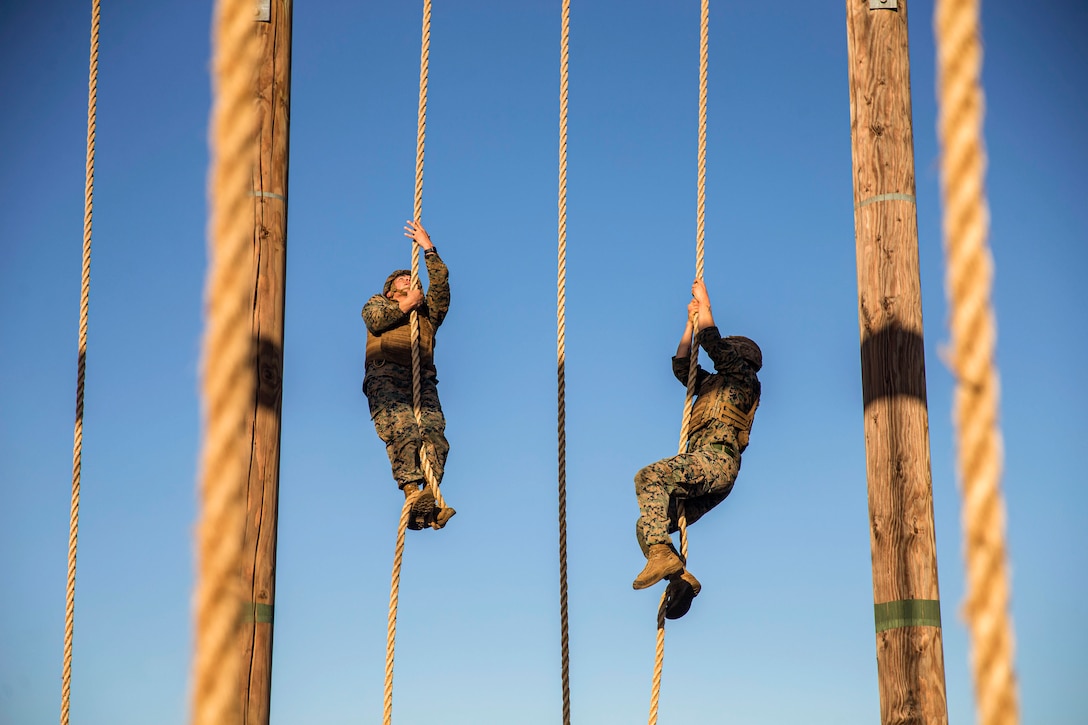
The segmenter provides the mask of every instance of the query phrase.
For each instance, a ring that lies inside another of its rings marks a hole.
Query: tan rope
[[[77,381],[69,539],[68,550],[62,685],[61,725],[68,725],[70,713],[71,672],[74,631],[74,603],[81,477],[84,399],[88,321],[93,201],[99,36],[100,24],[100,0],[92,0],[92,16],[90,46],[88,107],[85,178],[85,203],[83,233],[80,315],[78,343]]]
[[[399,520],[391,582],[387,630],[387,644],[383,701],[383,724],[391,724],[397,611],[399,600],[399,588],[404,546],[404,540],[411,507],[406,499]],[[431,13],[431,0],[424,0],[422,24],[415,178],[413,218],[417,224],[421,222],[428,80]],[[413,407],[414,417],[421,436],[420,459],[426,483],[434,493],[436,507],[445,507],[445,502],[431,464],[423,436],[421,399],[419,337],[419,324],[416,310],[411,310],[410,319]],[[415,288],[419,277],[419,245],[413,240],[411,266],[411,286]]]
[[[559,144],[558,233],[557,326],[558,444],[558,494],[561,643],[561,664],[563,725],[571,723],[567,557],[566,485],[565,333],[566,267],[567,164],[569,65],[569,36],[570,0],[563,0],[561,24]]]
[[[973,675],[980,725],[1015,725],[1018,721],[1018,701],[1014,667],[1014,644],[1009,609],[1010,586],[1006,560],[1004,503],[1000,488],[1002,456],[998,416],[999,386],[994,358],[996,329],[991,303],[992,259],[988,246],[988,214],[984,190],[985,156],[982,139],[983,99],[980,82],[982,60],[978,0],[938,1],[934,12],[938,57],[939,109],[939,132],[942,151],[942,182],[947,275],[946,284],[951,308],[952,366],[957,376],[955,403],[967,573],[965,613],[971,635]]]
[[[214,101],[211,124],[210,222],[209,267],[206,293],[207,313],[202,365],[204,421],[200,485],[200,515],[197,528],[198,556],[195,601],[195,647],[191,722],[195,725],[226,725],[242,721],[237,688],[242,654],[236,639],[242,606],[239,576],[245,507],[244,492],[247,477],[246,424],[254,388],[251,310],[253,213],[249,196],[257,123],[254,111],[252,81],[256,60],[252,0],[220,0],[216,5],[213,67]]]
[[[697,167],[696,279],[704,278],[705,236],[706,161],[708,78],[709,38],[709,0],[701,0],[700,34],[699,109]],[[664,653],[666,589],[662,596],[658,611],[654,669],[653,673],[649,725],[655,725],[657,721]],[[695,341],[697,335],[693,334],[689,358],[689,371],[682,420],[678,455],[687,452],[690,421],[698,363],[698,348]],[[688,554],[688,543],[686,514],[683,502],[678,500],[677,507],[681,550],[680,554],[686,565]],[[696,318],[694,330],[698,330]]]
[[[655,649],[655,664],[652,679],[652,691],[649,718],[650,725],[654,725],[657,721],[659,706],[661,680],[663,672],[664,644],[664,636],[667,590],[661,596],[657,613],[657,635]]]
[[[422,218],[422,203],[429,59],[431,12],[431,0],[424,0],[423,11],[418,111],[414,206],[414,219],[418,224]],[[413,309],[410,314],[413,399],[414,416],[422,439],[423,425],[421,405],[420,363],[419,350],[419,325],[417,311]],[[445,508],[445,502],[430,460],[430,454],[424,440],[420,447],[420,459],[426,484],[430,486],[434,494],[436,507]],[[411,267],[411,284],[414,289],[418,281],[419,273],[418,244],[413,241]]]
[[[393,676],[397,614],[399,599],[399,586],[403,557],[405,533],[411,508],[410,503],[406,500],[399,520],[391,585],[387,630],[387,646],[385,668],[385,681],[383,701],[383,725],[390,725],[392,714]]]

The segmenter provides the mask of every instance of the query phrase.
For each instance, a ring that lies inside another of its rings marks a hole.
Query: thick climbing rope
[[[83,233],[80,315],[78,342],[76,409],[74,432],[72,487],[68,552],[62,685],[60,725],[68,725],[70,713],[71,672],[74,629],[74,608],[76,564],[81,477],[84,400],[89,301],[96,121],[99,34],[100,26],[100,0],[92,0],[92,16],[90,45],[88,108],[85,177],[85,203]]]
[[[428,81],[431,14],[431,0],[424,0],[422,27],[416,154],[414,200],[414,219],[418,224],[422,218],[422,205],[424,170],[424,158]],[[415,419],[422,436],[423,426],[421,403],[420,362],[419,351],[419,324],[417,311],[413,309],[410,314],[413,400],[413,410]],[[420,458],[426,484],[431,487],[438,508],[446,507],[439,484],[433,470],[427,445],[420,444]],[[419,283],[419,245],[413,240],[411,266],[411,284],[413,288]]]
[[[252,0],[218,0],[215,12],[211,145],[209,266],[206,293],[207,314],[202,366],[204,436],[200,466],[200,510],[197,528],[197,579],[195,595],[195,650],[192,680],[191,724],[196,725],[226,725],[242,722],[237,690],[242,654],[236,637],[243,607],[239,579],[247,471],[247,419],[254,388],[251,310],[253,212],[249,195],[257,125],[252,98],[256,56]]]
[[[393,673],[397,612],[399,600],[399,580],[403,557],[405,535],[411,507],[407,503],[403,506],[399,522],[395,550],[394,562],[390,595],[388,620],[387,625],[387,645],[385,669],[385,682],[383,704],[383,724],[390,725],[392,716],[392,695]]]
[[[395,654],[396,623],[399,594],[400,575],[403,559],[404,541],[410,510],[410,502],[406,500],[399,520],[392,574],[387,627],[387,643],[383,700],[383,724],[390,725],[392,718],[393,677]],[[424,0],[422,25],[414,199],[414,219],[418,224],[422,217],[422,202],[430,37],[431,13],[431,0]],[[423,424],[421,406],[419,337],[419,325],[417,312],[413,310],[410,315],[413,408],[414,416],[422,438]],[[436,508],[445,508],[445,503],[430,461],[426,442],[421,440],[420,459],[426,484],[433,491]],[[416,287],[419,278],[418,243],[413,241],[411,267],[411,287]]]
[[[701,0],[700,34],[699,103],[697,178],[696,279],[704,278],[705,236],[706,160],[708,78],[709,38],[709,0]],[[667,587],[662,595],[657,614],[657,632],[649,720],[649,725],[655,725],[657,721],[663,668]],[[687,451],[691,413],[698,365],[698,348],[695,341],[697,326],[696,318],[689,358],[689,371],[682,419],[678,455]],[[680,554],[686,566],[688,551],[686,515],[682,501],[677,501],[677,508],[681,549]]]
[[[952,367],[957,379],[955,405],[967,573],[967,590],[964,610],[971,636],[974,686],[980,725],[1015,725],[1018,721],[1018,701],[1015,677],[1013,633],[1009,612],[1010,587],[1006,560],[1004,503],[1000,488],[1002,456],[998,416],[999,386],[994,358],[996,329],[991,302],[993,266],[988,244],[988,215],[984,189],[985,159],[982,137],[983,97],[980,82],[982,60],[978,0],[939,0],[934,11],[938,58],[939,112],[947,293],[951,307]]]
[[[559,145],[557,321],[558,451],[558,516],[559,538],[559,572],[561,635],[562,725],[570,725],[571,717],[569,655],[568,583],[567,574],[566,468],[565,349],[566,255],[567,171],[568,104],[569,78],[569,36],[570,0],[563,0],[561,23],[560,84]]]

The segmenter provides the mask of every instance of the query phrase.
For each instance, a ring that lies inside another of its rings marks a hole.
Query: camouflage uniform
[[[731,491],[740,469],[741,455],[748,443],[747,430],[726,415],[716,414],[723,400],[744,414],[754,414],[762,389],[756,373],[761,365],[761,356],[755,344],[745,338],[722,338],[716,327],[707,327],[697,334],[695,344],[706,350],[714,364],[716,373],[710,373],[698,366],[695,391],[697,396],[691,420],[687,452],[650,464],[635,474],[635,486],[641,515],[636,524],[636,532],[644,553],[649,545],[670,543],[669,534],[678,530],[677,501],[683,500],[688,524],[693,523],[724,500]],[[689,357],[673,357],[673,373],[686,387],[688,377]]]
[[[402,312],[397,302],[382,295],[371,296],[360,312],[368,330],[366,371],[363,386],[377,434],[386,445],[393,476],[399,487],[425,483],[419,456],[421,443],[428,443],[428,457],[437,482],[441,482],[449,446],[444,434],[445,421],[438,395],[436,371],[433,361],[434,333],[442,323],[448,311],[450,300],[448,269],[435,250],[427,252],[424,257],[429,279],[429,288],[424,301],[417,310],[420,331],[420,400],[422,432],[414,417],[410,347],[410,313]],[[392,279],[403,271],[397,271],[387,280],[386,291],[390,288]]]

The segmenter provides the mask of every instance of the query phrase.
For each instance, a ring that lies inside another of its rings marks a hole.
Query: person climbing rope
[[[695,279],[684,332],[672,362],[674,375],[686,386],[688,381],[692,336],[695,332],[696,356],[700,345],[708,354],[715,365],[715,374],[697,367],[694,391],[696,395],[689,424],[687,452],[658,461],[641,469],[634,478],[640,514],[636,524],[636,536],[648,563],[632,584],[635,590],[645,589],[664,579],[669,580],[666,596],[666,618],[677,619],[687,613],[701,586],[672,545],[670,534],[678,530],[677,503],[682,501],[688,523],[693,523],[724,500],[732,490],[741,466],[741,455],[748,444],[752,421],[759,403],[761,387],[757,374],[762,364],[761,350],[754,341],[742,336],[722,337],[714,323],[709,297],[703,280]]]
[[[412,287],[410,270],[396,270],[386,278],[381,294],[374,295],[363,306],[361,313],[367,329],[366,358],[363,386],[376,432],[385,444],[395,480],[410,507],[408,529],[419,530],[425,528],[442,529],[455,512],[453,508],[436,507],[434,492],[426,482],[421,465],[421,449],[425,444],[427,457],[437,485],[441,483],[449,447],[445,434],[445,421],[437,390],[437,375],[433,359],[436,331],[445,319],[450,303],[448,270],[423,226],[417,221],[406,222],[405,234],[423,248],[429,283],[425,296],[418,283]],[[413,310],[418,314],[419,338],[420,403],[422,426],[418,425],[414,415],[410,315]]]

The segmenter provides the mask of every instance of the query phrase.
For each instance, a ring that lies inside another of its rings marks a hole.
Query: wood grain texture
[[[906,0],[900,0],[898,10],[870,10],[868,0],[847,0],[851,126],[860,334],[874,604],[911,599],[938,600],[939,594],[935,549],[918,252]],[[876,635],[882,724],[947,724],[942,636],[939,626],[908,626],[889,629]]]
[[[259,118],[258,158],[253,175],[253,210],[255,217],[253,248],[255,271],[252,320],[255,349],[256,382],[251,420],[252,441],[247,492],[247,512],[244,538],[243,587],[249,610],[262,616],[247,616],[242,627],[243,669],[240,683],[245,725],[268,725],[269,717],[274,622],[268,612],[274,612],[284,330],[290,98],[291,0],[272,0],[270,22],[254,22],[260,50],[258,73],[255,82],[256,105]]]

